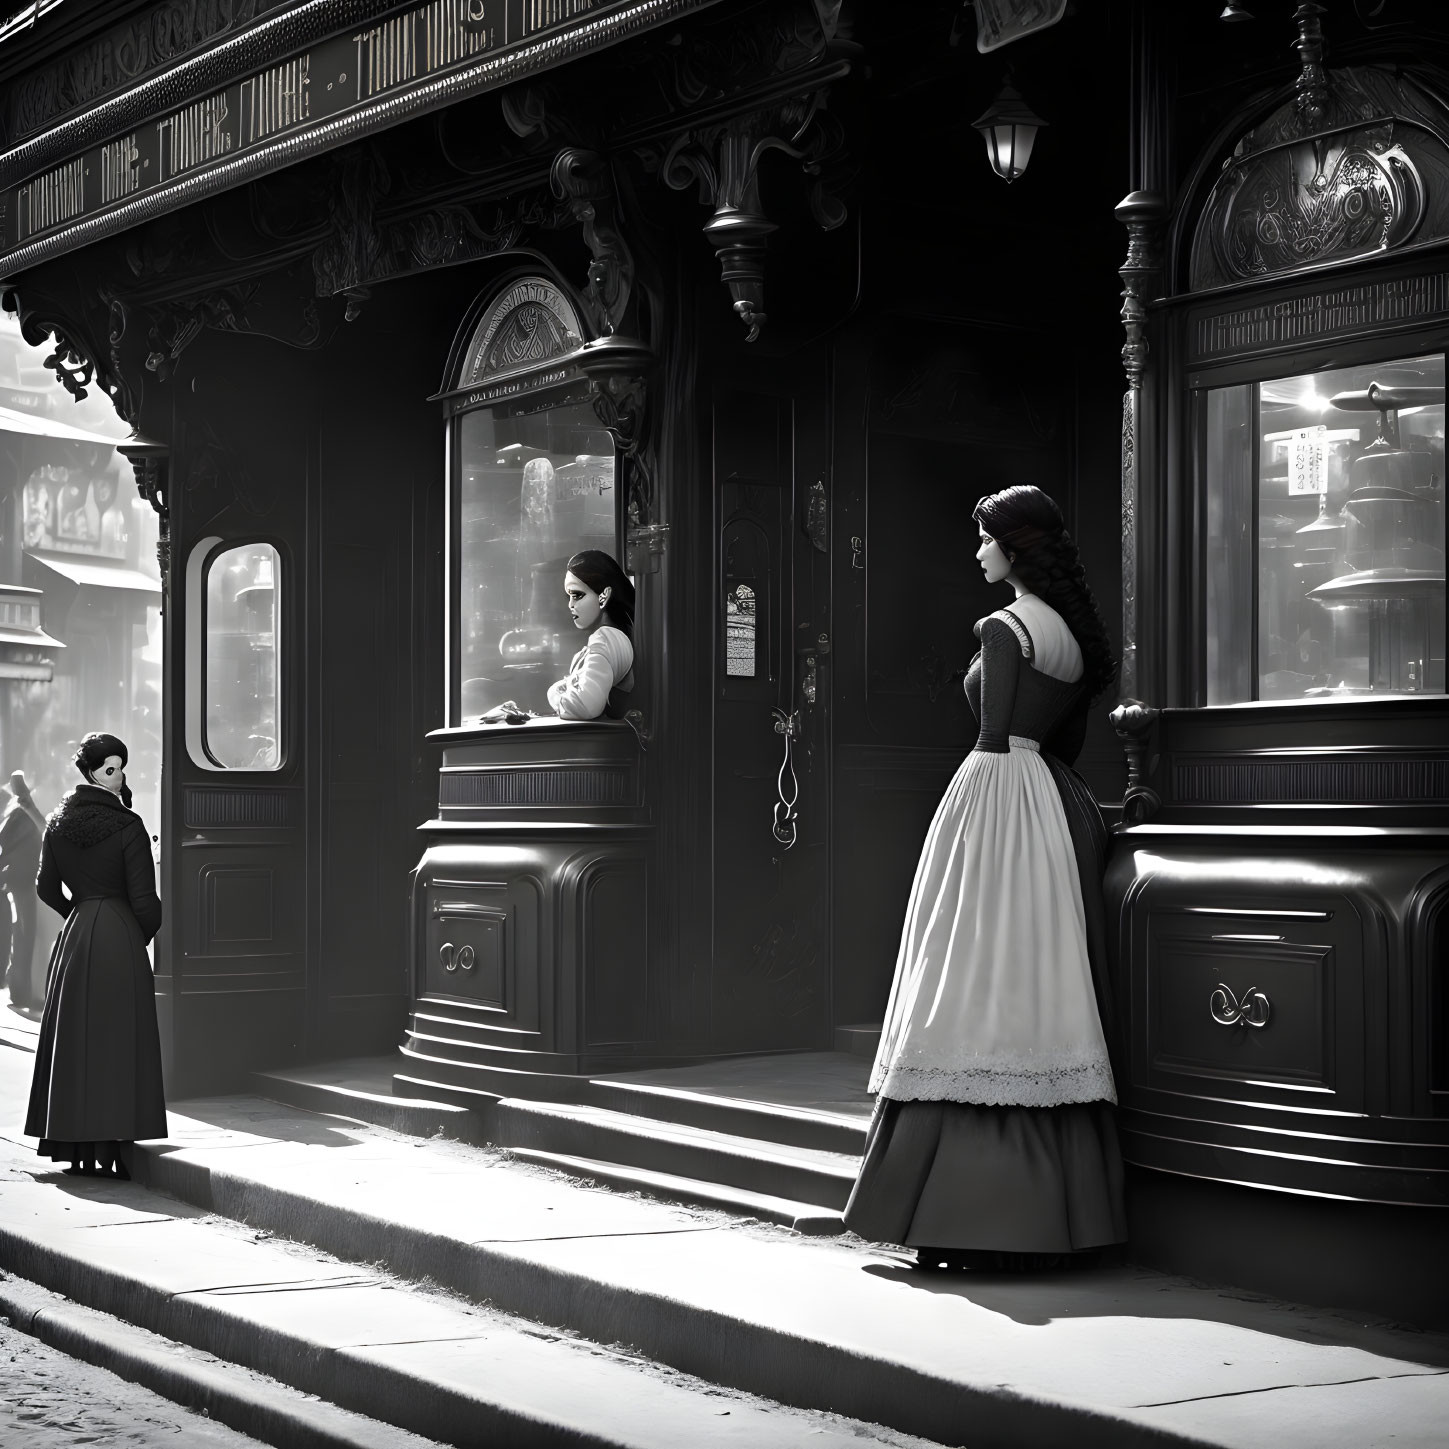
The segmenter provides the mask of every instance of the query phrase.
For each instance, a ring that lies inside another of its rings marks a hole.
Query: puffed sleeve
[[[987,618],[981,624],[981,691],[980,730],[974,749],[981,752],[1008,753],[1010,729],[1022,656],[1020,642],[1010,627],[999,619]]]
[[[547,693],[549,703],[559,717],[575,720],[590,720],[602,716],[612,689],[633,667],[633,650],[627,637],[617,629],[605,626],[595,630],[569,676],[549,686]]]
[[[148,942],[155,936],[162,922],[162,907],[156,891],[155,870],[145,826],[136,822],[127,826],[122,835],[127,891],[131,908],[144,937]]]
[[[36,892],[41,901],[63,917],[68,917],[73,905],[62,891],[62,879],[51,848],[51,836],[47,829],[42,839],[42,847],[36,881]]]

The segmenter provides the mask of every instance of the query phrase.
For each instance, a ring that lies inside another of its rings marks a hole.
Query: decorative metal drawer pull
[[[444,943],[439,950],[439,959],[445,970],[449,972],[455,971],[458,964],[455,960],[454,948],[451,943]]]
[[[465,972],[473,969],[475,962],[475,955],[474,948],[469,944],[464,944],[457,949],[455,956],[456,966]]]
[[[1255,1028],[1267,1026],[1271,1011],[1271,1003],[1265,993],[1255,987],[1249,988],[1239,1000],[1228,986],[1220,982],[1210,995],[1210,1012],[1214,1021],[1224,1026],[1245,1025]]]

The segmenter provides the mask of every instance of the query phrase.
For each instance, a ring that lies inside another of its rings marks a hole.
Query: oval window
[[[280,713],[281,669],[278,611],[281,585],[281,560],[278,551],[268,543],[251,542],[216,552],[207,565],[205,583],[205,685],[203,746],[212,763],[224,769],[275,770],[281,767]]]

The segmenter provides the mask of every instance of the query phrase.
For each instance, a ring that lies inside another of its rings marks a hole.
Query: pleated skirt
[[[58,937],[50,965],[24,1132],[41,1139],[40,1154],[57,1158],[69,1157],[71,1145],[154,1139],[168,1134],[153,975],[141,932],[127,901],[109,897],[77,901]]]

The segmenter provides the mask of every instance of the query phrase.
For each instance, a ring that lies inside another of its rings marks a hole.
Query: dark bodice
[[[993,615],[979,621],[975,628],[982,646],[969,667],[965,681],[966,695],[980,726],[975,749],[994,753],[1007,753],[1011,735],[1031,739],[1068,765],[1079,755],[1085,736],[1089,700],[1083,683],[1061,681],[1038,670],[1032,662],[1031,636],[1021,621]]]
[[[128,904],[146,940],[154,936],[161,925],[162,907],[156,892],[154,867],[147,833],[141,818],[104,798],[110,794],[95,787],[80,786],[76,792],[126,816],[112,832],[88,845],[78,844],[50,823],[43,836],[36,890],[41,900],[64,917],[81,901],[94,898],[115,898]],[[69,900],[62,890],[62,884],[69,893]]]

